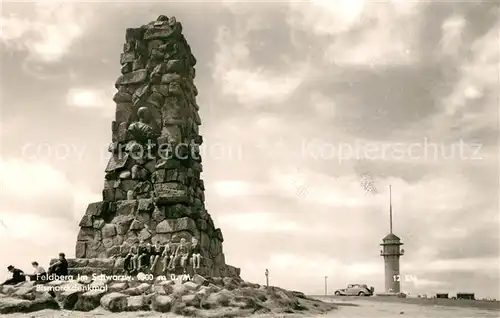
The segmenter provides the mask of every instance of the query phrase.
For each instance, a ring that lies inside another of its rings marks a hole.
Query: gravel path
[[[394,317],[403,318],[500,318],[500,311],[482,309],[457,307],[441,306],[420,305],[392,302],[380,302],[368,300],[348,300],[349,303],[354,304],[359,306],[342,306],[343,303],[347,305],[347,301],[343,302],[336,299],[331,300],[324,300],[336,303],[340,305],[338,310],[328,314],[323,317],[348,318],[390,318]]]

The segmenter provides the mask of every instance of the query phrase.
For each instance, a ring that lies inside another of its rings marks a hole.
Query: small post
[[[326,297],[328,293],[327,292],[327,282],[328,276],[326,276],[324,277],[325,281],[325,295]]]
[[[265,270],[266,282],[266,286],[269,287],[269,273],[268,269]]]

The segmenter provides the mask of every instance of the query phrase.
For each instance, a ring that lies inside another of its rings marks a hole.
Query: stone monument
[[[102,201],[90,203],[81,221],[76,246],[76,258],[68,259],[69,277],[60,278],[41,284],[29,281],[13,285],[0,285],[0,314],[25,313],[48,309],[61,309],[87,312],[102,309],[109,312],[135,312],[148,310],[192,317],[244,317],[254,314],[283,315],[287,313],[311,316],[316,316],[335,308],[332,304],[309,298],[300,292],[245,282],[239,276],[241,270],[226,264],[222,247],[223,239],[221,230],[216,228],[204,205],[204,184],[200,177],[202,169],[199,145],[203,142],[198,130],[200,123],[196,101],[197,92],[193,82],[195,60],[183,35],[181,24],[161,15],[157,20],[141,27],[127,30],[124,51],[121,56],[122,72],[116,83],[117,92],[114,97],[116,105],[116,117],[112,125],[112,142],[110,146],[110,159],[106,168]],[[145,275],[123,275],[130,264],[136,264]],[[189,274],[176,277],[170,275]],[[170,251],[167,258],[164,251]],[[55,313],[50,316],[61,316]]]
[[[133,246],[146,243],[163,245],[168,243],[175,248],[183,238],[185,242],[197,241],[200,264],[193,271],[192,264],[182,270],[175,265],[175,273],[184,270],[211,277],[239,277],[240,269],[226,265],[222,245],[224,240],[221,230],[216,227],[204,204],[204,184],[201,178],[202,167],[199,147],[203,141],[199,133],[200,120],[196,98],[198,92],[194,84],[196,60],[182,32],[182,25],[172,17],[160,16],[157,20],[141,27],[127,29],[123,51],[120,58],[121,74],[115,84],[117,91],[113,99],[116,104],[116,114],[112,126],[112,142],[109,147],[110,159],[106,168],[102,201],[90,203],[79,225],[80,229],[76,244],[76,259],[70,260],[70,273],[123,273],[123,258]],[[159,261],[153,273],[160,275],[162,266]]]

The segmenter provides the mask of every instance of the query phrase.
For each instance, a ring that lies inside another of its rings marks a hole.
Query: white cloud
[[[366,28],[358,38],[344,37],[335,44],[330,45],[326,52],[325,59],[330,62],[340,65],[368,65],[375,66],[384,65],[411,64],[416,60],[416,56],[411,52],[418,35],[416,16],[413,12],[406,14],[385,7],[380,3],[373,6],[373,15],[366,18],[375,20],[374,25]],[[398,28],[393,27],[398,24]]]
[[[335,1],[323,0],[314,0],[310,3],[292,3],[291,8],[291,14],[288,22],[295,27],[303,28],[307,30],[312,30],[315,34],[322,35],[333,35],[347,31],[357,24],[365,6],[365,0],[339,0]]]
[[[16,116],[13,116],[7,119],[5,117],[0,119],[0,138],[2,138],[6,136],[14,131],[16,131],[19,129],[26,129],[27,125],[28,125],[27,120],[28,119],[20,115]],[[0,157],[1,159],[1,154]]]
[[[89,22],[88,10],[84,7],[69,3],[42,2],[33,4],[35,15],[30,17],[11,13],[0,18],[1,31],[0,40],[10,47],[20,50],[28,50],[31,54],[31,58],[40,62],[44,62],[48,63],[57,61],[67,54],[71,46],[83,33]]]
[[[80,108],[85,109],[92,109],[97,110],[105,117],[112,118],[114,115],[116,106],[112,99],[114,91],[112,89],[106,90],[101,89],[83,88],[71,88],[67,94],[67,104],[72,107]]]
[[[347,269],[347,273],[348,273],[353,276],[361,276],[359,277],[374,275],[383,275],[384,271],[384,269],[380,261],[376,262],[367,262],[348,264]]]
[[[245,29],[243,30],[238,29],[231,32],[227,26],[223,26],[219,28],[215,41],[218,47],[218,50],[215,54],[215,59],[212,66],[214,71],[213,76],[216,80],[222,81],[227,71],[240,64],[247,62],[250,55],[249,43],[245,38],[249,31]]]
[[[447,239],[445,240],[454,239],[461,239],[466,240],[468,236],[470,230],[464,223],[464,227],[460,228],[461,227],[451,227],[444,231],[439,230],[434,233],[433,237],[436,239]]]
[[[270,171],[269,177],[273,189],[280,194],[301,199],[309,202],[313,202],[329,206],[342,207],[362,207],[373,203],[365,197],[359,182],[355,176],[333,178],[323,174],[314,173],[310,171],[298,171],[295,169],[280,168],[276,167]],[[297,191],[301,188],[305,190],[301,197]]]
[[[245,196],[249,195],[253,192],[252,189],[252,185],[244,181],[232,180],[225,180],[223,181],[218,181],[213,183],[213,187],[216,193],[220,196]]]
[[[307,230],[299,224],[293,221],[284,218],[281,218],[277,215],[272,213],[256,212],[249,213],[238,213],[225,215],[218,217],[217,221],[223,225],[243,231],[262,232],[287,232],[298,233]]]
[[[4,268],[11,264],[29,272],[31,268],[29,262],[36,260],[47,267],[50,259],[62,251],[66,253],[68,257],[74,257],[74,249],[78,228],[78,223],[84,213],[88,203],[100,200],[100,195],[89,190],[85,185],[75,184],[68,180],[62,172],[43,162],[29,162],[20,160],[4,159],[0,164],[0,251],[3,256],[9,256],[0,258],[0,267]],[[5,279],[6,273],[0,270],[0,280]]]
[[[238,25],[230,31],[227,27],[220,27],[216,39],[217,49],[214,60],[212,64],[213,72],[213,77],[221,89],[222,94],[235,97],[240,104],[249,107],[255,107],[264,106],[270,103],[277,103],[285,101],[290,95],[310,74],[311,70],[307,61],[295,62],[288,73],[278,73],[257,65],[252,65],[249,59],[250,55],[250,45],[248,37],[252,31],[266,28],[266,25],[261,23],[259,19],[244,19],[245,24]]]
[[[28,214],[35,213],[42,215],[57,217],[67,218],[78,222],[81,217],[84,213],[88,203],[99,200],[101,196],[91,191],[84,185],[71,183],[62,172],[43,162],[30,162],[19,160],[3,160],[0,164],[0,208],[5,211],[15,211],[11,213],[24,213]],[[58,208],[58,212],[65,211],[66,215],[53,215]]]
[[[426,273],[435,273],[455,271],[469,271],[473,272],[479,270],[483,273],[487,273],[498,272],[500,264],[500,258],[496,257],[486,257],[482,258],[471,258],[440,260],[425,260],[425,264],[417,261],[411,264],[406,264],[404,269],[410,272],[414,272],[421,271],[424,267]]]
[[[485,128],[497,130],[498,120],[498,70],[500,67],[500,61],[498,55],[498,31],[500,23],[490,29],[490,31],[481,38],[472,43],[469,49],[472,54],[461,66],[461,72],[462,78],[455,86],[452,92],[440,101],[441,104],[445,111],[442,115],[434,118],[431,123],[433,128],[438,134],[447,133],[449,132],[450,127],[460,127],[460,133],[465,136],[468,131],[473,131],[477,129]]]
[[[1,192],[2,195],[12,197],[10,196],[24,197],[27,193],[33,196],[42,196],[48,193],[60,193],[65,191],[68,187],[69,183],[64,175],[49,165],[42,163],[31,164],[20,160],[7,160],[0,163],[0,174],[2,183]],[[20,191],[22,188],[23,192]]]
[[[467,22],[464,17],[458,16],[454,16],[449,18],[443,22],[441,27],[443,34],[440,42],[443,53],[449,56],[453,56],[457,55],[462,44],[463,39],[462,37],[464,29],[466,26]]]
[[[312,258],[310,257],[301,257],[300,254],[274,253],[265,263],[270,270],[279,270],[279,271],[301,268],[301,275],[309,276],[310,275],[317,275],[318,271],[327,275],[336,272],[341,269],[343,265],[341,261],[333,258],[329,258],[322,256]]]
[[[102,100],[101,99],[100,92],[90,90],[80,89],[71,89],[68,93],[68,103],[73,106],[86,108],[99,107]]]
[[[416,43],[418,36],[418,17],[416,9],[418,4],[414,2],[393,1],[387,2],[367,2],[359,0],[353,1],[322,1],[315,1],[313,5],[298,4],[292,7],[290,22],[292,29],[305,30],[310,32],[326,41],[332,42],[325,51],[324,57],[325,61],[339,65],[369,65],[373,66],[386,65],[409,64],[414,62],[416,58],[411,52]],[[348,33],[356,29],[356,34]],[[331,36],[335,36],[335,41],[331,41]]]
[[[335,119],[336,105],[333,99],[326,96],[318,92],[313,92],[310,97],[311,103],[317,114],[321,119],[329,121]]]
[[[270,267],[274,267],[280,269],[288,267],[292,267],[296,266],[297,262],[301,261],[301,260],[297,255],[293,254],[273,254],[270,259],[269,262]]]
[[[396,209],[405,211],[405,213],[424,215],[429,222],[448,220],[458,211],[471,206],[484,199],[480,196],[471,199],[469,194],[474,191],[472,184],[464,177],[460,175],[450,177],[445,174],[437,174],[430,178],[424,178],[414,183],[409,183],[399,178],[374,178],[374,184],[378,191],[377,195],[366,195],[364,190],[361,186],[361,179],[354,175],[338,176],[331,176],[314,172],[305,168],[300,171],[284,166],[272,168],[269,173],[269,192],[275,193],[297,199],[330,207],[349,208],[361,208],[359,216],[351,215],[355,218],[371,211],[383,211],[387,209],[388,189],[390,183],[393,188],[393,205]],[[301,196],[297,193],[298,186],[306,189],[305,194]],[[330,213],[343,213],[341,209],[332,209]],[[426,198],[421,200],[417,200],[413,198]],[[460,232],[456,232],[457,237]]]
[[[20,213],[17,211],[0,212],[0,219],[3,222],[4,226],[0,233],[1,233],[2,239],[29,239],[35,237],[43,237],[45,240],[52,241],[56,240],[58,236],[62,235],[62,236],[74,234],[74,228],[68,228],[67,221],[59,218],[53,218],[35,214]],[[52,230],[54,229],[59,229],[56,231]]]
[[[292,92],[301,84],[303,77],[298,74],[285,74],[281,76],[262,69],[255,70],[245,69],[232,69],[225,72],[222,79],[224,86],[222,91],[224,94],[236,96],[239,103],[247,105],[255,105],[263,102],[272,103],[277,103],[282,102],[287,99]]]
[[[384,270],[382,261],[378,262],[344,262],[338,259],[323,256],[307,257],[301,257],[300,254],[276,253],[270,256],[268,260],[264,260],[263,266],[267,267],[271,271],[279,271],[286,275],[286,270],[294,270],[294,276],[308,277],[312,277],[320,275],[327,276],[333,281],[337,281],[337,284],[347,284],[349,280],[358,279],[363,279],[375,275],[383,275]],[[295,271],[296,268],[301,268],[300,272]],[[293,275],[289,271],[288,275]]]

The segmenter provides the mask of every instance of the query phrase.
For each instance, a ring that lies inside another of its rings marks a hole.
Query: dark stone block
[[[201,231],[206,231],[207,227],[207,222],[205,220],[199,219],[195,222],[197,223],[197,228]]]
[[[163,39],[167,39],[173,37],[177,35],[180,35],[179,28],[174,27],[174,28],[168,26],[164,26],[160,28],[158,27],[149,29],[145,32],[144,37],[145,40]]]
[[[94,202],[89,204],[86,211],[86,215],[97,216],[102,216],[107,214],[110,208],[110,206],[108,202],[100,201],[98,202]]]
[[[136,57],[134,52],[131,52],[127,53],[122,53],[120,58],[120,62],[122,65],[128,63],[130,63],[134,61]]]
[[[162,76],[161,83],[166,84],[168,84],[172,82],[177,82],[181,83],[183,82],[183,78],[178,74],[172,73],[167,73],[169,74],[165,74]]]
[[[105,170],[105,172],[112,172],[126,167],[129,159],[129,154],[127,153],[119,153],[115,154],[112,154],[112,155]]]
[[[127,43],[134,41],[140,41],[143,39],[146,29],[141,27],[142,28],[127,28],[126,30],[125,39]]]
[[[104,189],[102,192],[103,200],[106,201],[114,201],[115,199],[115,189]]]
[[[132,95],[128,93],[119,91],[114,95],[113,100],[116,103],[131,103],[132,101]]]
[[[224,241],[221,229],[220,230],[219,228],[214,231],[213,237],[217,238],[218,240],[222,242]]]
[[[118,215],[122,215],[126,216],[127,215],[134,215],[137,209],[137,205],[138,201],[136,200],[121,200],[123,201],[118,201],[116,204],[116,214]]]
[[[166,72],[171,73],[184,74],[186,71],[186,65],[185,60],[180,60],[176,59],[178,60],[169,60],[166,65]],[[173,83],[175,82],[171,82],[171,84]]]
[[[156,169],[179,169],[182,165],[182,161],[172,158],[168,158],[170,159],[162,159],[158,161],[156,165]]]
[[[81,242],[84,241],[92,241],[94,240],[96,231],[92,228],[81,228],[78,234],[77,239],[77,240]]]
[[[167,180],[165,178],[166,170],[164,169],[161,169],[157,170],[152,174],[151,181],[154,183],[163,183]]]
[[[154,203],[152,199],[142,199],[138,200],[138,205],[137,209],[139,213],[149,213],[153,211],[154,207]]]
[[[77,241],[75,249],[75,257],[80,258],[85,258],[86,254],[86,242],[82,241]]]
[[[135,47],[135,45],[133,45],[133,42],[128,42],[130,43],[125,43],[123,46],[123,52],[125,53],[129,53],[133,51]]]
[[[194,55],[192,54],[190,54],[190,58],[189,59],[191,68],[192,67],[194,67],[196,65],[197,61]]]
[[[108,257],[112,257],[118,255],[120,251],[120,247],[118,246],[112,246],[106,249],[106,254]]]
[[[134,215],[117,215],[112,221],[112,223],[116,224],[116,227],[117,235],[123,235],[127,234],[128,230],[129,230],[130,226],[134,219]]]
[[[188,231],[192,233],[196,233],[196,225],[195,221],[187,217],[175,219],[168,219],[161,222],[157,225],[156,229],[156,233],[161,234],[172,233],[182,231]]]
[[[147,70],[145,69],[140,69],[127,74],[125,74],[119,77],[116,82],[115,85],[117,87],[120,85],[124,85],[142,83],[146,81],[148,74]]]
[[[187,193],[187,189],[185,185],[179,183],[175,183],[158,183],[154,184],[154,189],[156,197],[156,203],[161,205],[164,204],[187,203],[189,203],[189,197]]]
[[[133,115],[133,104],[129,103],[119,103],[116,105],[115,118],[116,122],[121,123],[123,122],[128,123],[132,121]]]
[[[120,72],[122,73],[120,74],[125,74],[129,73],[133,71],[132,65],[134,64],[131,63],[128,63],[124,64],[121,68]]]

